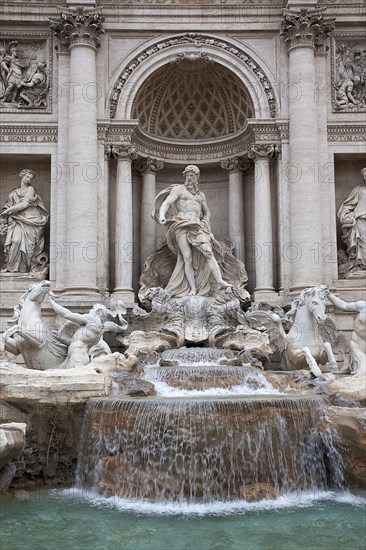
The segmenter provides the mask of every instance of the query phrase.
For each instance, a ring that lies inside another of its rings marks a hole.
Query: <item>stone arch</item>
[[[225,67],[237,77],[248,91],[254,108],[254,118],[259,119],[275,118],[278,111],[278,99],[269,79],[259,63],[255,58],[254,52],[249,52],[241,44],[211,35],[188,33],[153,42],[142,50],[130,57],[129,62],[125,63],[122,70],[118,69],[119,76],[113,88],[109,101],[109,114],[112,119],[127,120],[132,118],[132,109],[135,98],[144,82],[156,71],[165,65],[175,61],[183,56],[198,56],[203,54],[211,61]]]

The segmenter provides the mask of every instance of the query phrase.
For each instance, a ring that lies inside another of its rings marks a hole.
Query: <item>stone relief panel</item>
[[[0,112],[29,112],[46,113],[51,112],[51,95],[52,55],[51,40],[48,34],[19,32],[20,33],[3,33],[0,37]]]
[[[354,33],[345,33],[334,37],[332,44],[332,73],[333,95],[333,112],[366,112],[366,38],[360,34]]]

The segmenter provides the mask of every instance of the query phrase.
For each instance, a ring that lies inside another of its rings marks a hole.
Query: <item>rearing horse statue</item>
[[[11,325],[4,333],[2,338],[5,350],[16,355],[22,354],[27,367],[31,369],[45,370],[57,368],[63,362],[67,355],[68,350],[68,346],[58,340],[55,335],[51,332],[42,318],[41,313],[41,305],[50,290],[50,281],[44,281],[31,285],[25,293],[21,296],[19,305],[14,308],[14,315],[9,324]]]
[[[273,350],[281,352],[288,370],[300,369],[308,367],[314,376],[319,377],[323,374],[318,365],[323,365],[328,361],[332,372],[338,372],[336,361],[332,349],[332,345],[337,339],[337,329],[335,324],[325,311],[327,302],[328,288],[322,284],[322,286],[304,289],[293,302],[290,310],[285,316],[284,320],[292,326],[287,334],[283,325],[283,321],[279,315],[266,311],[255,311],[247,313],[246,316],[250,323],[258,328],[259,325],[264,326],[269,332],[270,344]]]

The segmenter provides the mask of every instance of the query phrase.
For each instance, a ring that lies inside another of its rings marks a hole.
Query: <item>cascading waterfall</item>
[[[236,367],[212,366],[210,365],[203,368],[198,366],[184,367],[165,367],[149,366],[145,367],[144,375],[144,379],[155,384],[158,395],[168,396],[171,394],[175,396],[179,396],[179,392],[171,392],[174,388],[183,390],[180,395],[187,395],[187,391],[195,393],[207,390],[213,390],[210,394],[215,394],[215,389],[224,389],[233,390],[232,393],[249,394],[254,393],[279,394],[256,367],[244,366]]]
[[[342,461],[333,441],[333,435],[323,415],[324,401],[320,398],[201,399],[166,399],[156,398],[137,400],[104,398],[91,400],[87,407],[79,452],[77,482],[80,487],[95,489],[104,496],[116,495],[125,498],[164,501],[184,500],[190,502],[230,501],[238,499],[253,500],[276,497],[282,494],[300,490],[341,488],[343,483]]]
[[[182,366],[207,365],[218,365],[223,361],[231,359],[235,357],[233,351],[226,349],[212,348],[188,347],[181,347],[183,348],[164,351],[161,357],[163,361],[175,362]]]

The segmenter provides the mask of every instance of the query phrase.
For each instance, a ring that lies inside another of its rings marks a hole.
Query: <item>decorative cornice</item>
[[[188,33],[175,37],[163,39],[139,53],[128,65],[123,71],[118,81],[117,85],[113,88],[110,101],[110,118],[115,118],[119,99],[122,89],[133,73],[141,63],[162,50],[184,44],[191,44],[198,48],[205,46],[213,46],[221,49],[233,55],[248,67],[256,76],[260,82],[267,99],[271,116],[273,119],[276,115],[276,102],[273,87],[259,65],[244,51],[235,47],[230,43],[222,39],[218,39],[210,36],[196,33]]]
[[[260,142],[271,143],[275,143],[280,142],[281,137],[278,125],[278,121],[275,121],[271,119],[263,120],[265,119],[248,119],[248,126],[252,133],[253,138],[251,141],[255,143]]]
[[[280,147],[276,144],[251,144],[248,151],[248,158],[254,160],[268,158],[266,159],[278,158],[280,151]]]
[[[56,18],[50,18],[50,26],[55,35],[59,37],[60,44],[65,47],[71,47],[77,45],[87,45],[95,48],[100,47],[99,36],[104,33],[102,26],[104,19],[100,11],[90,10],[82,6],[78,6],[65,11],[61,11],[60,15]]]
[[[190,143],[186,144],[176,143],[162,142],[147,135],[139,129],[134,134],[133,141],[140,154],[147,157],[151,157],[166,161],[189,162],[193,162],[217,160],[221,160],[226,157],[229,158],[236,155],[241,156],[246,152],[248,145],[252,140],[251,133],[247,132],[241,133],[227,139],[218,142],[204,143]]]
[[[366,128],[366,124],[349,123],[349,125],[341,124],[328,124],[327,130],[327,134],[328,142],[360,142],[365,143]]]
[[[296,47],[312,47],[317,50],[322,48],[326,39],[331,33],[334,28],[335,18],[324,17],[325,8],[317,9],[311,9],[303,8],[299,11],[295,10],[284,10],[284,20],[279,34],[285,36],[285,42],[289,50]]]
[[[21,142],[32,143],[57,143],[58,139],[57,140],[58,130],[57,125],[48,126],[42,125],[34,125],[29,126],[10,124],[4,124],[0,126],[0,142],[7,143]]]

